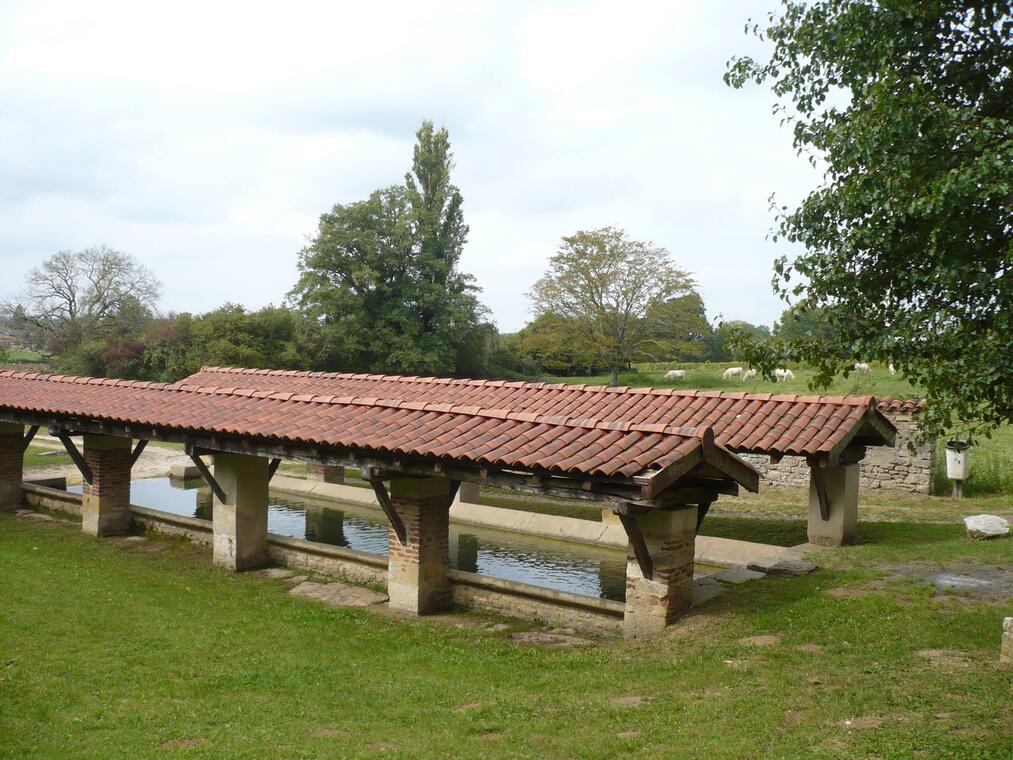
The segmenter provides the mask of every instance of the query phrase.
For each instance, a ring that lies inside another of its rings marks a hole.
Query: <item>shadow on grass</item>
[[[807,542],[806,520],[765,519],[707,516],[701,527],[701,535],[783,546],[793,546]]]
[[[743,518],[707,516],[700,531],[701,535],[770,544],[780,546],[793,546],[807,542],[807,529],[805,520]],[[959,539],[963,532],[963,526],[946,524],[906,522],[865,522],[859,521],[855,545],[877,545],[885,547],[897,547],[939,543]]]

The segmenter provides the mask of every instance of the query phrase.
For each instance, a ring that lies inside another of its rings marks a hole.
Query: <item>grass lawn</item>
[[[1001,618],[1012,613],[1009,600],[934,595],[930,587],[896,576],[898,567],[1009,568],[1010,541],[972,542],[958,525],[863,524],[863,544],[818,555],[824,569],[802,579],[766,578],[737,586],[698,609],[662,640],[633,647],[611,638],[588,648],[549,649],[517,644],[483,628],[487,618],[461,613],[419,623],[375,611],[330,608],[286,594],[283,583],[211,567],[205,550],[172,541],[95,541],[73,527],[0,515],[0,757],[205,757],[209,758],[410,757],[614,757],[626,754],[661,757],[1009,757],[1013,747],[1012,671],[996,665]],[[747,530],[750,519],[723,516],[727,530]]]

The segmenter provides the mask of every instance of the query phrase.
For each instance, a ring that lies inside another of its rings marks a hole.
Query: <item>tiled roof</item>
[[[207,367],[180,382],[179,386],[237,386],[288,392],[337,394],[444,403],[468,404],[569,417],[627,421],[631,423],[710,427],[718,444],[740,453],[817,456],[831,454],[852,440],[873,446],[892,442],[893,426],[877,409],[877,401],[871,396],[852,397],[804,395],[616,387],[399,376]]]
[[[878,410],[885,412],[898,412],[911,413],[924,411],[926,404],[925,399],[901,399],[889,397],[885,397],[878,400]]]
[[[628,481],[631,477],[660,471],[684,460],[705,461],[723,472],[756,473],[743,462],[713,442],[713,434],[705,429],[624,421],[616,418],[585,418],[480,405],[345,394],[261,390],[238,383],[228,386],[198,386],[1,371],[0,376],[0,414],[10,411],[182,431],[449,460],[471,465],[503,467]]]

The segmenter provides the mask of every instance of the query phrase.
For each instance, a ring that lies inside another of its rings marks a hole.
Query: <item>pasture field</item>
[[[208,550],[167,539],[89,539],[72,521],[40,522],[4,513],[0,518],[0,652],[0,757],[137,758],[493,757],[608,758],[623,756],[734,758],[1010,757],[1013,671],[997,663],[1001,620],[1011,613],[1009,594],[943,594],[924,581],[925,574],[945,570],[996,577],[1008,572],[1009,541],[970,541],[959,524],[862,522],[859,545],[817,553],[821,570],[801,578],[766,577],[735,586],[696,609],[660,640],[634,645],[610,638],[563,650],[512,641],[511,634],[541,626],[462,613],[410,621],[379,610],[336,609],[287,594],[285,583],[254,573],[232,574],[210,565]],[[733,516],[712,521],[722,534],[744,537],[761,530],[804,531],[804,522],[790,517],[775,521]]]
[[[891,376],[886,366],[872,365],[870,373],[852,373],[849,378],[837,378],[827,390],[811,391],[807,385],[815,373],[811,369],[789,365],[795,376],[794,381],[774,382],[759,378],[746,382],[737,379],[723,380],[721,375],[728,367],[741,366],[742,362],[670,362],[635,364],[632,370],[620,374],[619,383],[631,387],[649,387],[731,391],[746,391],[752,393],[785,393],[835,395],[872,395],[878,398],[923,398],[923,392],[898,374]],[[980,439],[972,452],[972,473],[965,485],[965,495],[1013,494],[1013,426],[1004,426],[993,432],[992,437]],[[608,374],[591,376],[568,377],[560,376],[546,378],[551,381],[574,384],[603,385],[608,384]],[[945,462],[940,439],[935,482],[936,492],[949,492],[950,482],[945,475]],[[663,374],[670,369],[684,369],[688,374],[686,380],[666,381]]]

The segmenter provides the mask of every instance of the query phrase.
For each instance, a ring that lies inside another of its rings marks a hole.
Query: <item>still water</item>
[[[625,601],[625,555],[619,550],[560,542],[482,528],[450,525],[450,564],[453,568],[579,594],[619,601]],[[331,502],[326,504],[271,493],[267,529],[273,533],[383,555],[387,553],[388,527],[382,513],[362,506]],[[173,514],[212,519],[210,492],[198,481],[189,481],[184,484],[164,478],[134,480],[131,485],[131,503]],[[80,486],[68,490],[80,492]]]

